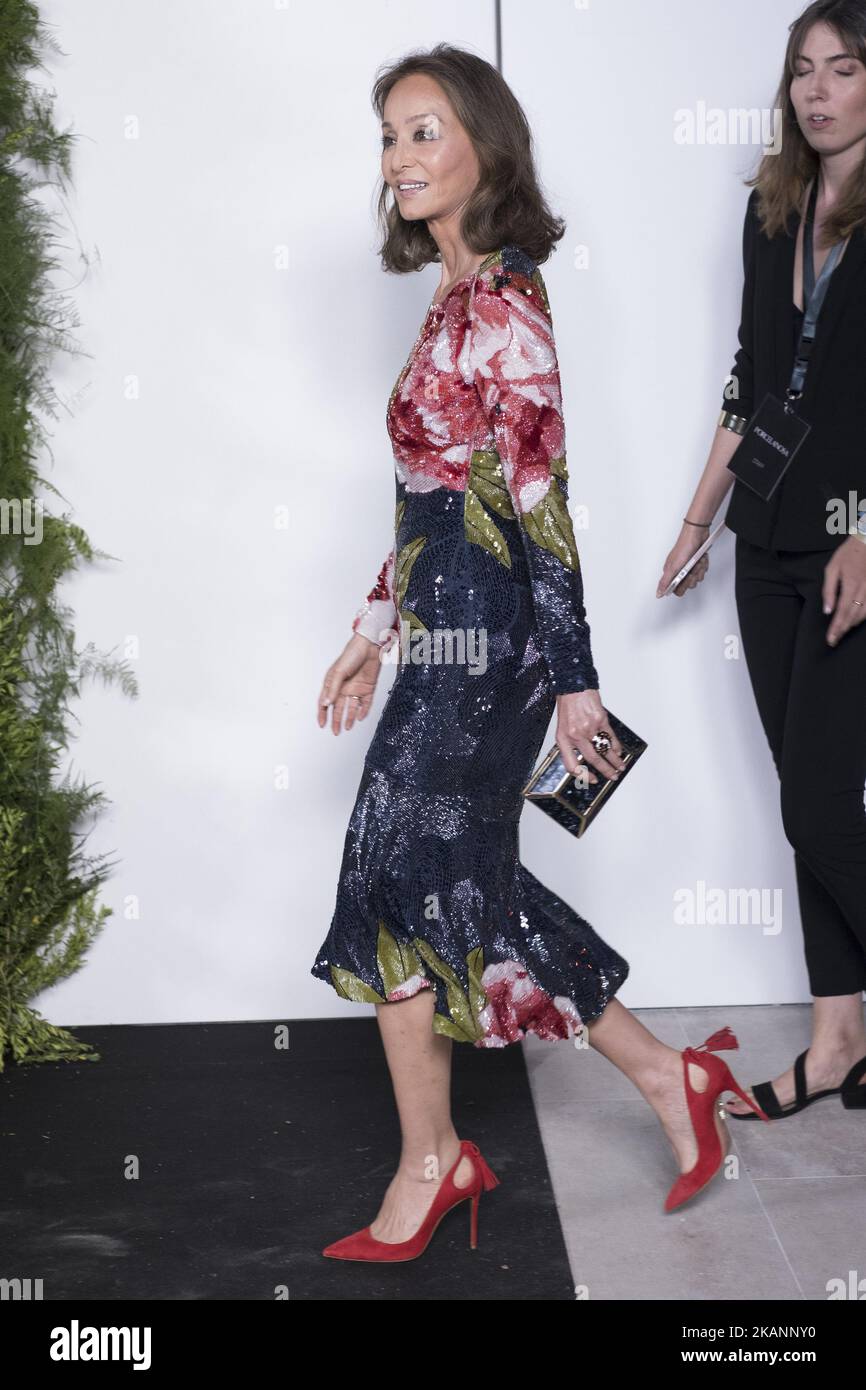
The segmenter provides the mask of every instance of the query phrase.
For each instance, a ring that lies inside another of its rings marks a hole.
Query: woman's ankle
[[[840,1033],[813,1039],[810,1045],[807,1060],[812,1063],[830,1067],[842,1065],[847,1068],[866,1055],[866,1035]]]
[[[458,1159],[460,1152],[460,1140],[455,1129],[449,1133],[433,1138],[426,1142],[413,1142],[408,1145],[404,1142],[397,1171],[402,1176],[417,1181],[437,1182],[441,1180]]]
[[[632,1074],[630,1079],[644,1097],[650,1104],[670,1093],[671,1081],[682,1079],[682,1054],[675,1049],[661,1043],[658,1049],[646,1064]]]

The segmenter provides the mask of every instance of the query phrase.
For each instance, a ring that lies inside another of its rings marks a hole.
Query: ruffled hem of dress
[[[581,1017],[574,999],[562,995],[552,996],[543,990],[523,961],[514,959],[483,965],[483,945],[472,949],[466,959],[468,985],[462,982],[455,971],[423,939],[401,940],[380,920],[378,924],[377,962],[385,991],[381,993],[356,975],[326,960],[327,941],[309,972],[332,986],[341,997],[357,1003],[382,1004],[412,998],[423,989],[435,989],[437,1003],[432,1022],[433,1031],[477,1047],[502,1047],[522,1041],[530,1032],[545,1041],[580,1040],[586,1024],[597,1018],[628,976],[626,964],[615,980],[608,979],[605,999],[592,1015]]]

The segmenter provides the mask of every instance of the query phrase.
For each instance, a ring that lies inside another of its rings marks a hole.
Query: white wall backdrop
[[[496,59],[493,0],[367,0],[315,6],[296,0],[185,0],[185,4],[51,0],[40,7],[66,54],[49,65],[60,121],[78,132],[64,286],[73,287],[85,357],[58,361],[59,390],[71,407],[54,428],[54,479],[94,543],[112,555],[67,586],[80,640],[131,657],[141,696],[88,687],[72,766],[112,799],[88,844],[118,860],[102,898],[114,911],[84,970],[37,1002],[50,1019],[71,1024],[360,1014],[308,971],[330,921],[343,840],[367,745],[394,669],[383,671],[374,716],[338,739],[315,724],[317,691],[391,542],[394,485],[385,403],[439,279],[435,269],[404,279],[380,272],[373,219],[380,137],[368,94],[379,64],[444,39]],[[621,1000],[632,1007],[797,1001],[808,998],[791,851],[780,827],[777,780],[751,695],[733,601],[733,536],[719,540],[705,582],[683,599],[655,600],[655,585],[705,459],[737,338],[742,218],[758,144],[676,143],[677,110],[771,108],[796,2],[739,0],[503,0],[503,72],[530,115],[546,190],[569,230],[545,270],[562,372],[573,512],[585,506],[590,524],[577,533],[603,702],[649,741],[647,756],[580,843],[529,806],[522,820],[522,857],[533,872],[589,919],[632,963]],[[707,920],[700,888],[723,893],[722,921]],[[681,894],[699,895],[688,924],[676,919]]]

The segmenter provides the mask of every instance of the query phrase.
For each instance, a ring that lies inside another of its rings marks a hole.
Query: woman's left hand
[[[822,592],[825,614],[836,610],[827,632],[826,639],[829,645],[834,646],[845,632],[863,622],[866,617],[866,543],[855,536],[850,537],[837,547],[825,568]]]
[[[625,766],[622,747],[610,726],[607,713],[602,704],[598,690],[588,690],[556,696],[558,717],[556,741],[568,772],[575,773],[589,763],[605,776],[616,779]],[[610,736],[611,746],[607,753],[600,752],[591,741],[593,734],[604,732]],[[589,783],[597,783],[599,779],[590,773]],[[582,761],[577,758],[575,748],[582,756]]]

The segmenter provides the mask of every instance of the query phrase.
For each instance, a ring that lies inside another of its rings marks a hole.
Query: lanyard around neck
[[[818,188],[818,177],[816,173],[810,195],[804,224],[803,263],[804,320],[795,358],[791,379],[786,395],[789,402],[802,396],[807,372],[816,334],[817,323],[826,295],[830,280],[844,248],[845,242],[837,242],[832,248],[816,281],[814,267],[813,230]]]

